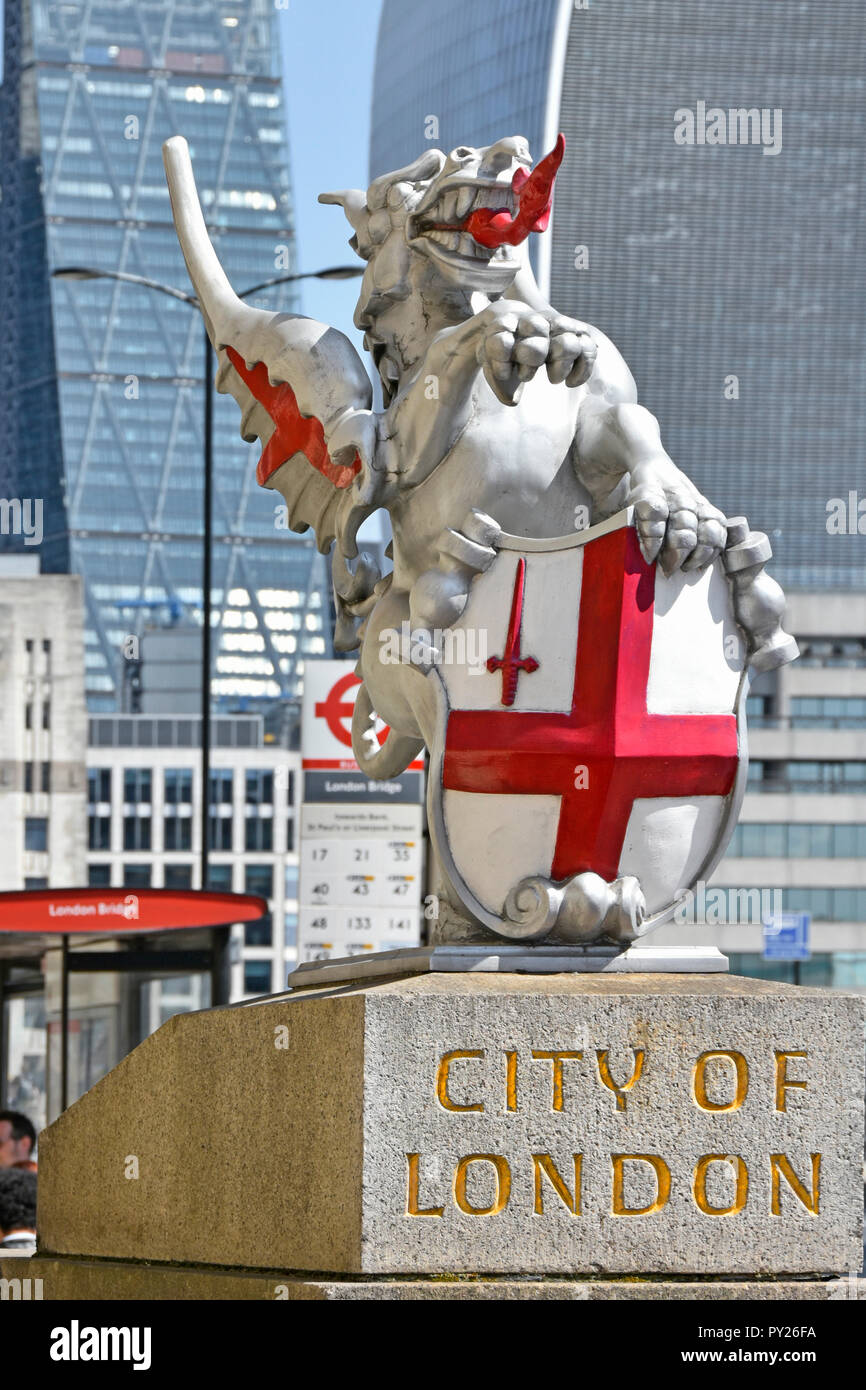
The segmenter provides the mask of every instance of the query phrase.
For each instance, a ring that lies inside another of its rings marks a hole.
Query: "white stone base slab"
[[[373,978],[430,973],[457,973],[476,972],[533,974],[600,973],[718,974],[728,972],[729,961],[716,947],[700,948],[634,946],[624,951],[605,947],[570,947],[566,945],[444,945],[410,948],[301,964],[288,975],[287,985],[292,990]]]
[[[817,1301],[866,1302],[866,1280],[858,1277],[753,1279],[749,1278],[628,1278],[485,1276],[420,1277],[396,1279],[385,1276],[358,1278],[306,1274],[295,1271],[263,1271],[71,1257],[33,1256],[30,1263],[14,1265],[5,1251],[0,1260],[0,1276],[21,1281],[21,1287],[10,1290],[10,1298],[25,1301],[236,1301],[584,1301],[599,1302],[622,1301]]]

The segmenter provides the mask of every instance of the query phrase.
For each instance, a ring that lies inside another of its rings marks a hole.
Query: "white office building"
[[[298,864],[296,839],[300,754],[265,741],[262,716],[231,715],[211,718],[208,888],[254,893],[269,900],[269,917],[233,929],[232,999],[283,989],[287,970],[295,959]],[[91,886],[175,888],[200,888],[201,796],[200,718],[189,715],[98,715],[90,717],[87,759],[88,881]]]

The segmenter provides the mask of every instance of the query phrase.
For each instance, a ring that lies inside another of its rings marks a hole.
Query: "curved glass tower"
[[[50,280],[51,268],[80,266],[127,272],[190,289],[172,225],[160,145],[173,132],[187,136],[211,233],[228,274],[238,290],[296,267],[276,12],[271,0],[162,0],[141,4],[109,0],[5,0],[5,79],[0,94],[0,155],[3,186],[0,269],[4,341],[3,497],[44,498],[42,568],[78,571],[85,577],[88,697],[92,710],[114,710],[123,704],[123,639],[171,613],[201,622],[203,368],[202,327],[197,311],[164,295],[108,280]],[[214,697],[229,706],[296,695],[304,654],[326,651],[323,614],[324,562],[310,542],[278,529],[273,496],[255,485],[255,450],[241,444],[235,402],[218,398],[215,404],[214,543]],[[293,309],[291,286],[251,301],[266,307]],[[5,534],[0,544],[20,545],[20,538]]]
[[[615,6],[562,0],[442,0],[434,7],[384,0],[375,73],[370,174],[406,164],[432,142],[445,149],[524,133],[537,160],[561,128],[568,140],[549,235],[532,239],[538,279],[558,309],[600,326],[620,347],[638,382],[641,400],[658,415],[669,452],[717,504],[770,533],[776,557],[774,572],[788,587],[866,588],[862,536],[827,531],[828,499],[866,493],[864,478],[863,360],[858,341],[864,316],[864,277],[857,197],[864,143],[861,62],[863,24],[860,0],[831,0],[820,6],[755,5],[752,0],[689,0],[623,0]],[[725,111],[726,142],[678,143],[676,112]],[[781,148],[735,140],[730,110],[743,110],[753,135],[764,118]],[[437,117],[439,138],[428,142],[424,122]]]

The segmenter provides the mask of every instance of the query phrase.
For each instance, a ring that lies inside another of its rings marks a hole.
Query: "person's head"
[[[0,1169],[13,1167],[17,1164],[25,1162],[31,1158],[36,1145],[36,1132],[32,1123],[24,1114],[11,1110],[0,1110]]]
[[[36,1231],[37,1175],[29,1171],[8,1167],[0,1171],[0,1236],[4,1237],[14,1231]]]

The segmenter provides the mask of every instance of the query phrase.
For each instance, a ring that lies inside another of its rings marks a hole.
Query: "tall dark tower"
[[[40,551],[43,570],[64,571],[69,567],[69,543],[62,469],[62,448],[44,209],[42,195],[30,6],[20,0],[7,0],[4,9],[4,78],[0,92],[0,374],[0,496],[8,502],[41,501],[43,539]],[[23,543],[21,535],[9,530],[0,536],[0,549],[18,549]]]

